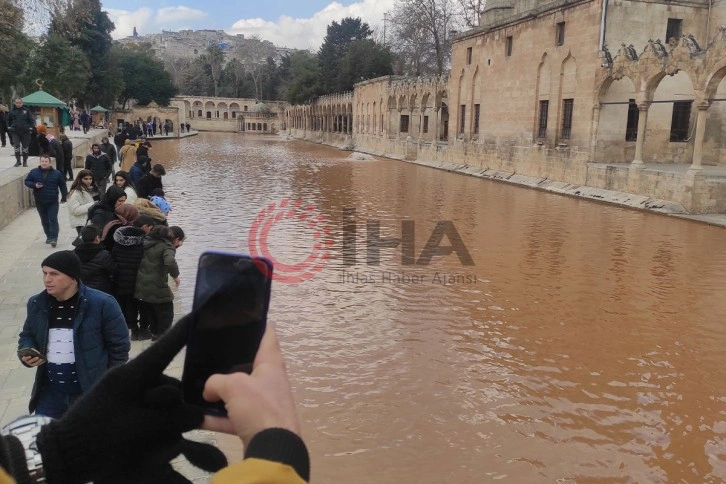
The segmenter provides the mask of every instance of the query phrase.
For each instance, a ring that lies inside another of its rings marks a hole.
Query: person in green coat
[[[140,303],[140,312],[148,321],[152,335],[151,339],[155,340],[170,328],[173,320],[173,302],[174,296],[168,284],[168,277],[171,276],[178,288],[180,283],[178,266],[175,258],[176,248],[181,245],[184,237],[182,232],[181,239],[175,236],[170,227],[164,226],[156,226],[149,233],[144,242],[144,254],[139,267],[135,287],[134,296]]]

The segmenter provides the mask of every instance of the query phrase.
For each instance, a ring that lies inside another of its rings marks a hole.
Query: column
[[[631,164],[634,165],[643,165],[643,149],[645,138],[648,111],[649,107],[649,103],[638,104],[639,115],[638,124],[638,129],[634,159]]]
[[[440,109],[436,106],[433,111],[434,114],[433,119],[433,136],[432,145],[436,145],[438,144],[439,136],[439,119]]]
[[[593,105],[593,120],[591,128],[590,143],[591,141],[590,154],[590,162],[594,162],[595,160],[596,151],[598,138],[599,122],[601,111],[602,105],[598,102]]]
[[[692,164],[688,169],[696,171],[702,170],[702,155],[703,143],[705,135],[706,120],[707,112],[710,106],[707,100],[697,104],[698,113],[697,114],[697,120]]]

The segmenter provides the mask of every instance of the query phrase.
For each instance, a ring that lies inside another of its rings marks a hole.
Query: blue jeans
[[[42,415],[54,418],[60,418],[68,409],[81,395],[81,393],[67,393],[64,389],[52,384],[46,382],[40,390],[40,393],[35,411],[35,415]]]
[[[36,208],[40,217],[44,232],[47,238],[53,240],[57,240],[59,231],[58,217],[59,205],[59,201],[51,202],[43,202],[36,200]]]

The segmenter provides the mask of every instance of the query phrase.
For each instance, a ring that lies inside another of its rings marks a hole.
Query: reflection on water
[[[183,227],[189,236],[178,256],[184,282],[179,292],[186,310],[191,306],[196,259],[205,248],[248,252],[248,231],[257,214],[269,204],[285,199],[304,201],[322,215],[333,245],[325,268],[308,281],[296,285],[274,283],[271,316],[278,324],[313,461],[313,478],[318,482],[482,482],[501,478],[516,482],[675,482],[701,482],[726,480],[726,373],[724,369],[726,256],[721,248],[725,232],[719,228],[519,188],[389,160],[349,161],[346,152],[303,142],[230,134],[204,134],[186,140],[154,143],[152,157],[168,166],[165,185],[174,209],[170,221]],[[379,266],[366,265],[367,221],[380,221],[380,238],[402,238],[402,221],[414,222],[413,247],[418,256],[438,221],[452,221],[476,264],[462,267],[456,254],[434,258],[429,266],[401,265],[401,248],[382,248]],[[273,224],[266,242],[279,263],[294,264],[308,257],[315,242],[309,227],[293,218]],[[356,265],[343,265],[344,211],[354,208]],[[445,275],[475,276],[477,282],[446,283]]]

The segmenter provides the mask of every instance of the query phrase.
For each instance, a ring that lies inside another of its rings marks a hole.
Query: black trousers
[[[156,335],[160,335],[167,331],[171,326],[174,314],[173,301],[172,302],[160,303],[156,303],[140,302],[140,312],[145,313],[148,318],[149,326],[152,334]]]
[[[123,312],[128,328],[132,330],[137,329],[144,329],[148,328],[148,323],[146,315],[145,313],[140,320],[140,302],[131,295],[127,295],[123,296],[115,296]]]

